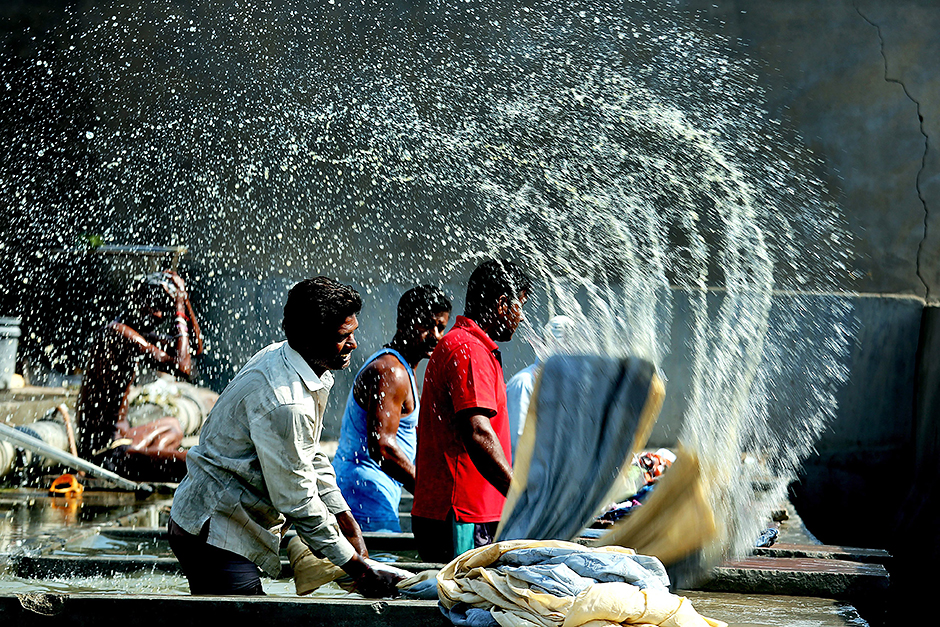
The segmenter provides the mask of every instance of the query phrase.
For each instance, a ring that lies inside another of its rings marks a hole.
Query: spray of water
[[[233,324],[251,307],[279,311],[283,286],[305,275],[326,273],[369,286],[460,280],[478,260],[500,254],[522,262],[539,284],[530,320],[563,313],[578,321],[585,350],[613,355],[636,354],[660,363],[678,353],[690,370],[680,439],[702,455],[722,531],[709,559],[743,551],[833,412],[852,330],[848,305],[832,293],[845,289],[848,242],[837,206],[813,172],[818,163],[786,126],[766,113],[754,69],[698,17],[641,2],[405,4],[266,2],[235,2],[226,7],[141,0],[76,12],[55,34],[55,40],[6,73],[6,111],[14,112],[5,130],[0,199],[15,211],[3,250],[15,293],[59,294],[79,276],[66,265],[53,266],[49,250],[73,248],[81,239],[125,244],[187,244],[187,277],[198,305]],[[217,335],[208,321],[214,382],[223,382],[260,343],[250,330]],[[67,363],[76,349],[52,332],[35,338],[31,340],[54,362]],[[746,452],[759,459],[773,486],[758,493],[740,460]]]

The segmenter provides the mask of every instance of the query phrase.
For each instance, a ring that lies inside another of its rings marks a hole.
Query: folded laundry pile
[[[445,566],[436,576],[440,608],[454,625],[473,627],[601,627],[620,625],[661,625],[667,627],[724,627],[725,623],[703,617],[696,612],[687,598],[668,592],[669,580],[663,565],[658,559],[619,547],[587,547],[564,541],[513,540],[500,542],[466,552]],[[399,585],[406,594],[410,587],[427,588],[428,579],[425,575]]]

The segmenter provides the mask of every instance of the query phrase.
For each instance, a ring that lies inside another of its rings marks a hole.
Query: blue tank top
[[[345,407],[338,446],[333,462],[337,477],[337,483],[353,515],[364,531],[400,531],[398,512],[402,488],[400,483],[387,475],[368,452],[367,419],[366,412],[354,398],[354,385],[350,390]],[[414,410],[407,415],[401,416],[396,436],[398,446],[409,460],[414,462],[416,449],[416,429],[419,412],[419,399],[414,371],[401,354],[391,348],[383,348],[372,355],[357,373],[356,381],[367,366],[382,355],[392,354],[403,364],[409,376],[415,405]]]

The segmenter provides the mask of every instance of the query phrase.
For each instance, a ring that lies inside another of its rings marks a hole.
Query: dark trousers
[[[180,564],[182,570],[189,583],[191,594],[196,595],[264,595],[258,566],[246,558],[229,551],[212,546],[207,543],[209,524],[208,520],[197,537],[183,530],[171,517],[168,524],[168,532],[170,545]]]
[[[446,520],[442,521],[412,516],[412,529],[419,555],[422,560],[432,563],[447,563],[467,550],[492,544],[499,521],[480,523],[458,523],[451,512]]]

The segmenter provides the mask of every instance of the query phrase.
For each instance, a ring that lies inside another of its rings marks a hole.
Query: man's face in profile
[[[445,311],[434,314],[426,321],[414,326],[415,341],[418,347],[418,350],[422,357],[429,358],[442,337],[450,318],[450,312]]]
[[[354,332],[358,329],[359,324],[356,314],[348,317],[337,327],[328,327],[320,340],[311,346],[309,353],[305,357],[310,364],[319,375],[326,370],[339,370],[344,369],[350,365],[351,352],[357,348]]]
[[[159,287],[149,286],[141,290],[133,297],[131,308],[133,319],[129,322],[138,332],[150,332],[156,329],[166,318],[172,314],[172,304],[168,302],[164,291]]]
[[[511,299],[507,296],[501,297],[497,312],[497,324],[494,331],[493,340],[501,342],[510,341],[517,328],[524,318],[523,307],[527,300],[528,296],[527,292],[519,292],[518,298]]]

